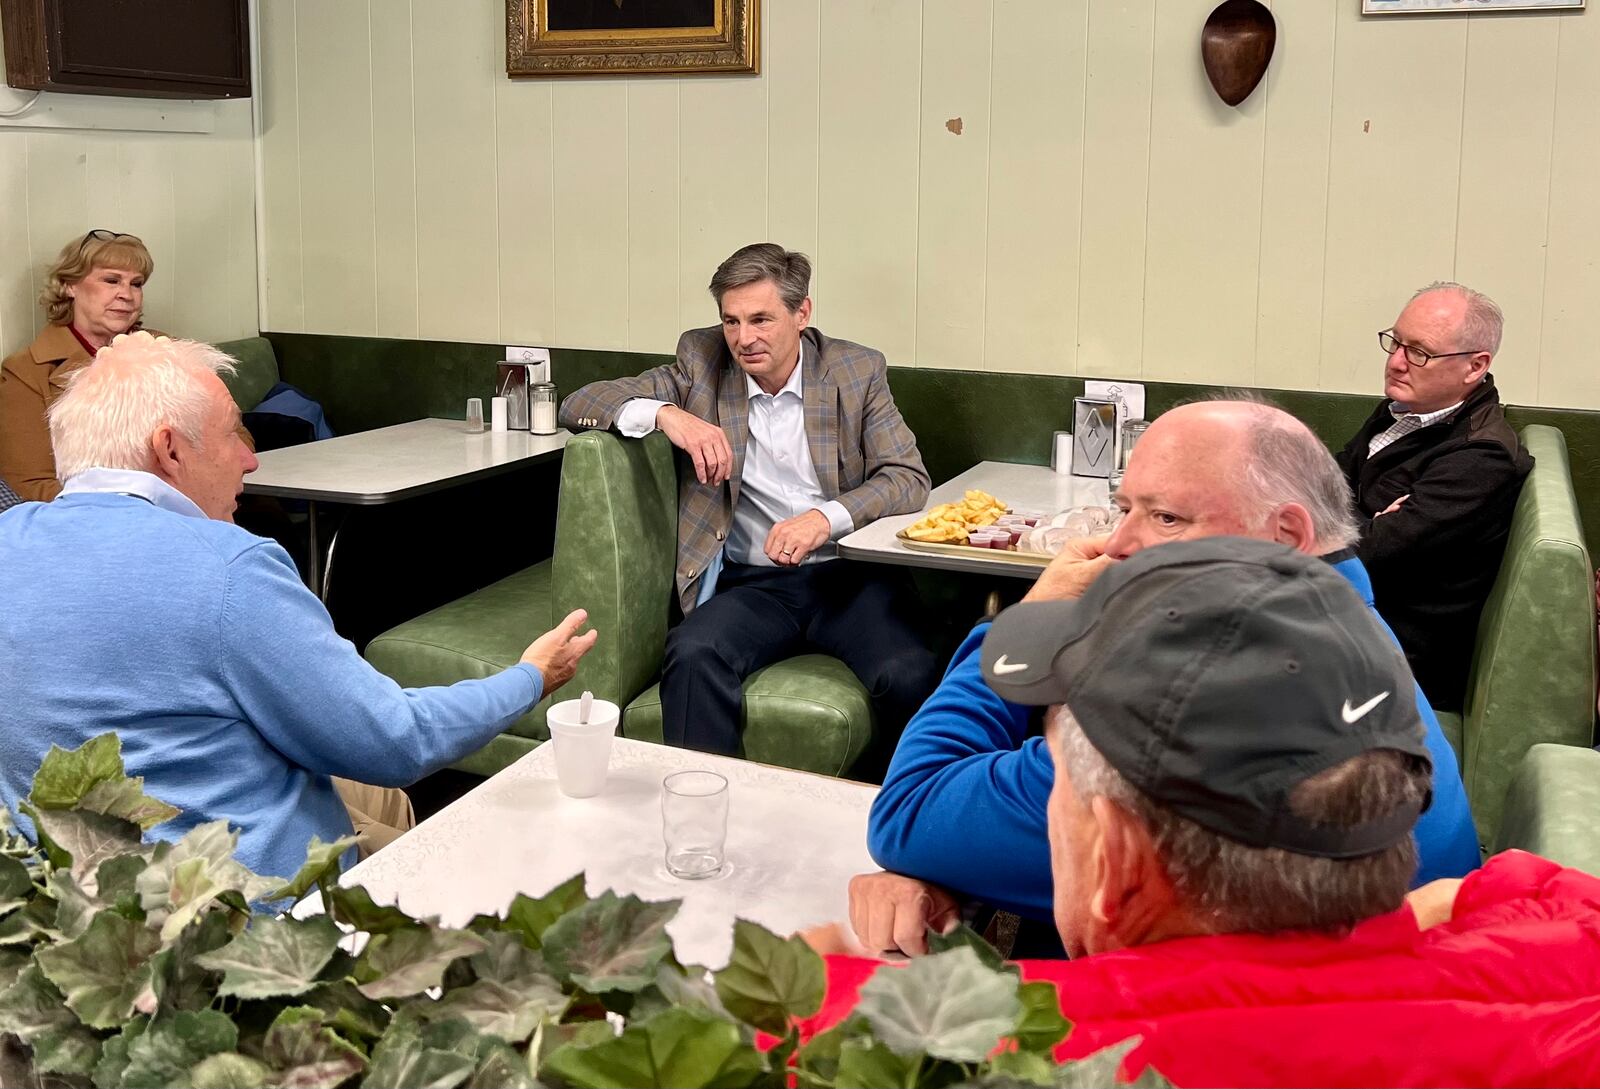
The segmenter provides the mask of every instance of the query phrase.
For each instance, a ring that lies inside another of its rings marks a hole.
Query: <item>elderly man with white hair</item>
[[[259,462],[239,437],[239,413],[220,377],[234,366],[228,356],[209,345],[136,333],[119,336],[79,373],[48,413],[62,492],[56,500],[8,510],[0,529],[0,690],[5,693],[5,729],[0,731],[0,801],[15,811],[50,744],[72,748],[107,730],[118,731],[129,774],[144,776],[147,792],[184,810],[154,834],[174,838],[200,823],[222,818],[241,829],[239,859],[258,873],[292,875],[314,834],[326,841],[352,832],[352,811],[382,808],[384,790],[335,784],[333,777],[380,785],[409,814],[398,789],[479,748],[571,676],[596,634],[576,635],[587,615],[578,610],[528,648],[520,662],[496,675],[447,687],[404,689],[366,664],[334,626],[282,547],[230,524],[244,478]]]

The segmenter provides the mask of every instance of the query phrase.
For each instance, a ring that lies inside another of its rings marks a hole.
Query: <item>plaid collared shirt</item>
[[[1465,401],[1461,401],[1446,408],[1429,413],[1420,414],[1397,410],[1398,406],[1391,402],[1389,409],[1396,422],[1391,427],[1377,434],[1369,441],[1368,456],[1370,458],[1395,441],[1422,428],[1445,418],[1459,409]]]
[[[0,511],[3,511],[23,501],[19,495],[2,479],[0,479]]]

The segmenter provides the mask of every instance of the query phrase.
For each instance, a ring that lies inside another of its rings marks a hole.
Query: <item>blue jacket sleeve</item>
[[[490,677],[442,687],[405,689],[362,659],[351,642],[338,636],[324,607],[301,582],[290,558],[276,543],[263,542],[242,552],[229,563],[218,632],[221,674],[240,717],[288,759],[312,771],[381,786],[405,786],[483,746],[541,698],[542,681],[537,668],[521,663]]]
[[[906,727],[869,818],[868,847],[875,860],[886,869],[931,882],[1041,921],[1052,919],[1052,889],[1046,805],[1053,782],[1053,765],[1041,737],[1027,738],[1028,709],[1002,700],[982,679],[979,650],[988,628],[986,623],[975,628],[956,653],[940,685]]]

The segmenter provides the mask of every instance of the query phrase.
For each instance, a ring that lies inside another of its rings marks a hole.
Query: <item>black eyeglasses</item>
[[[91,240],[109,242],[119,238],[133,238],[131,234],[96,228],[87,232],[81,242],[78,252],[79,257],[83,254]]]
[[[1423,368],[1436,359],[1479,354],[1480,350],[1465,351],[1446,353],[1429,353],[1419,347],[1400,341],[1390,329],[1378,333],[1378,340],[1386,355],[1391,355],[1397,350],[1403,350],[1409,366]]]

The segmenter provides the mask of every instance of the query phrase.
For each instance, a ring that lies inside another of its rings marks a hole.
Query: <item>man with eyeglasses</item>
[[[1371,575],[1376,605],[1398,636],[1419,682],[1436,709],[1461,710],[1479,615],[1499,569],[1517,496],[1534,462],[1507,421],[1489,369],[1502,337],[1503,317],[1499,307],[1485,295],[1457,283],[1437,282],[1415,294],[1392,327],[1377,335],[1386,354],[1384,400],[1336,458],[1350,483],[1358,513],[1365,519],[1358,553]]]

